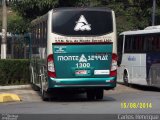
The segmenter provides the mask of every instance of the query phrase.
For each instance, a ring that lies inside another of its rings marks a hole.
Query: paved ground
[[[0,104],[0,113],[31,113],[40,114],[38,113],[47,114],[76,114],[80,114],[78,113],[85,114],[96,114],[117,113],[159,113],[160,109],[160,90],[155,88],[150,88],[142,86],[135,86],[132,88],[121,85],[118,85],[115,90],[105,91],[105,95],[103,100],[101,101],[89,101],[87,100],[85,95],[83,94],[74,96],[68,95],[65,96],[60,99],[48,102],[43,102],[40,97],[39,92],[34,91],[30,88],[31,89],[12,90],[8,91],[1,91],[0,93],[5,92],[10,92],[15,93],[21,96],[22,100],[22,102],[7,103]],[[140,105],[136,108],[130,108],[134,105],[128,106],[129,107],[124,109],[121,105],[125,103],[125,102],[130,105],[131,104],[136,103],[136,105],[140,103],[142,103],[146,104],[150,103],[152,104],[152,108],[140,108]]]
[[[4,90],[0,90],[0,93],[14,93],[18,95],[19,95],[19,96],[22,100],[22,102],[41,102],[42,100],[40,94],[40,92],[39,91],[35,91],[30,87],[31,88],[23,89],[18,89]],[[139,89],[123,86],[125,85],[118,84],[116,88],[113,90],[105,91],[105,96],[110,95],[124,93],[129,93],[127,92],[131,93],[140,91],[142,90],[137,90]],[[77,97],[77,95],[73,97],[70,99],[75,99],[75,97],[80,100],[85,98],[87,96],[83,95],[78,95]],[[66,96],[62,99],[71,100],[68,98],[66,98]]]
[[[42,101],[42,100],[38,91],[34,91],[32,88],[28,88],[26,89],[19,89],[5,90],[0,90],[0,93],[15,93],[16,94],[21,98],[22,102],[35,102]]]

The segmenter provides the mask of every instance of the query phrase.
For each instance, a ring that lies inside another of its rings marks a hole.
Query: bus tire
[[[90,100],[94,100],[95,98],[95,90],[94,89],[91,89],[87,90],[87,99]]]
[[[102,100],[104,95],[104,90],[102,89],[97,89],[96,92],[96,99],[98,100]]]
[[[46,91],[43,90],[42,93],[42,100],[45,101],[49,101],[49,99],[50,101],[49,96]]]
[[[129,86],[128,79],[128,75],[127,71],[124,71],[123,80],[124,84],[127,86]]]

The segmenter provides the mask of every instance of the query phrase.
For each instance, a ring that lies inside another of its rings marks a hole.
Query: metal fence
[[[29,52],[30,54],[30,44],[31,42],[30,35],[29,33],[23,34],[9,34],[8,32],[7,37],[7,59],[28,59],[30,55]],[[1,39],[2,41],[1,35],[0,33],[0,45],[1,43]],[[0,47],[0,54],[1,52],[1,45]]]

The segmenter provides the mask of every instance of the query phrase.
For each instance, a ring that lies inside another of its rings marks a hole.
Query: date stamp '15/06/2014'
[[[125,109],[151,109],[152,107],[152,103],[150,102],[124,102],[126,101],[120,103],[120,108]]]

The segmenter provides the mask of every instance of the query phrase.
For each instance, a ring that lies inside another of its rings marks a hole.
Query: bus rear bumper
[[[110,77],[108,78],[71,78],[61,79],[53,78],[49,78],[49,88],[73,88],[77,87],[79,88],[96,87],[100,87],[106,89],[108,89],[116,87],[116,79],[118,78],[114,77]]]

